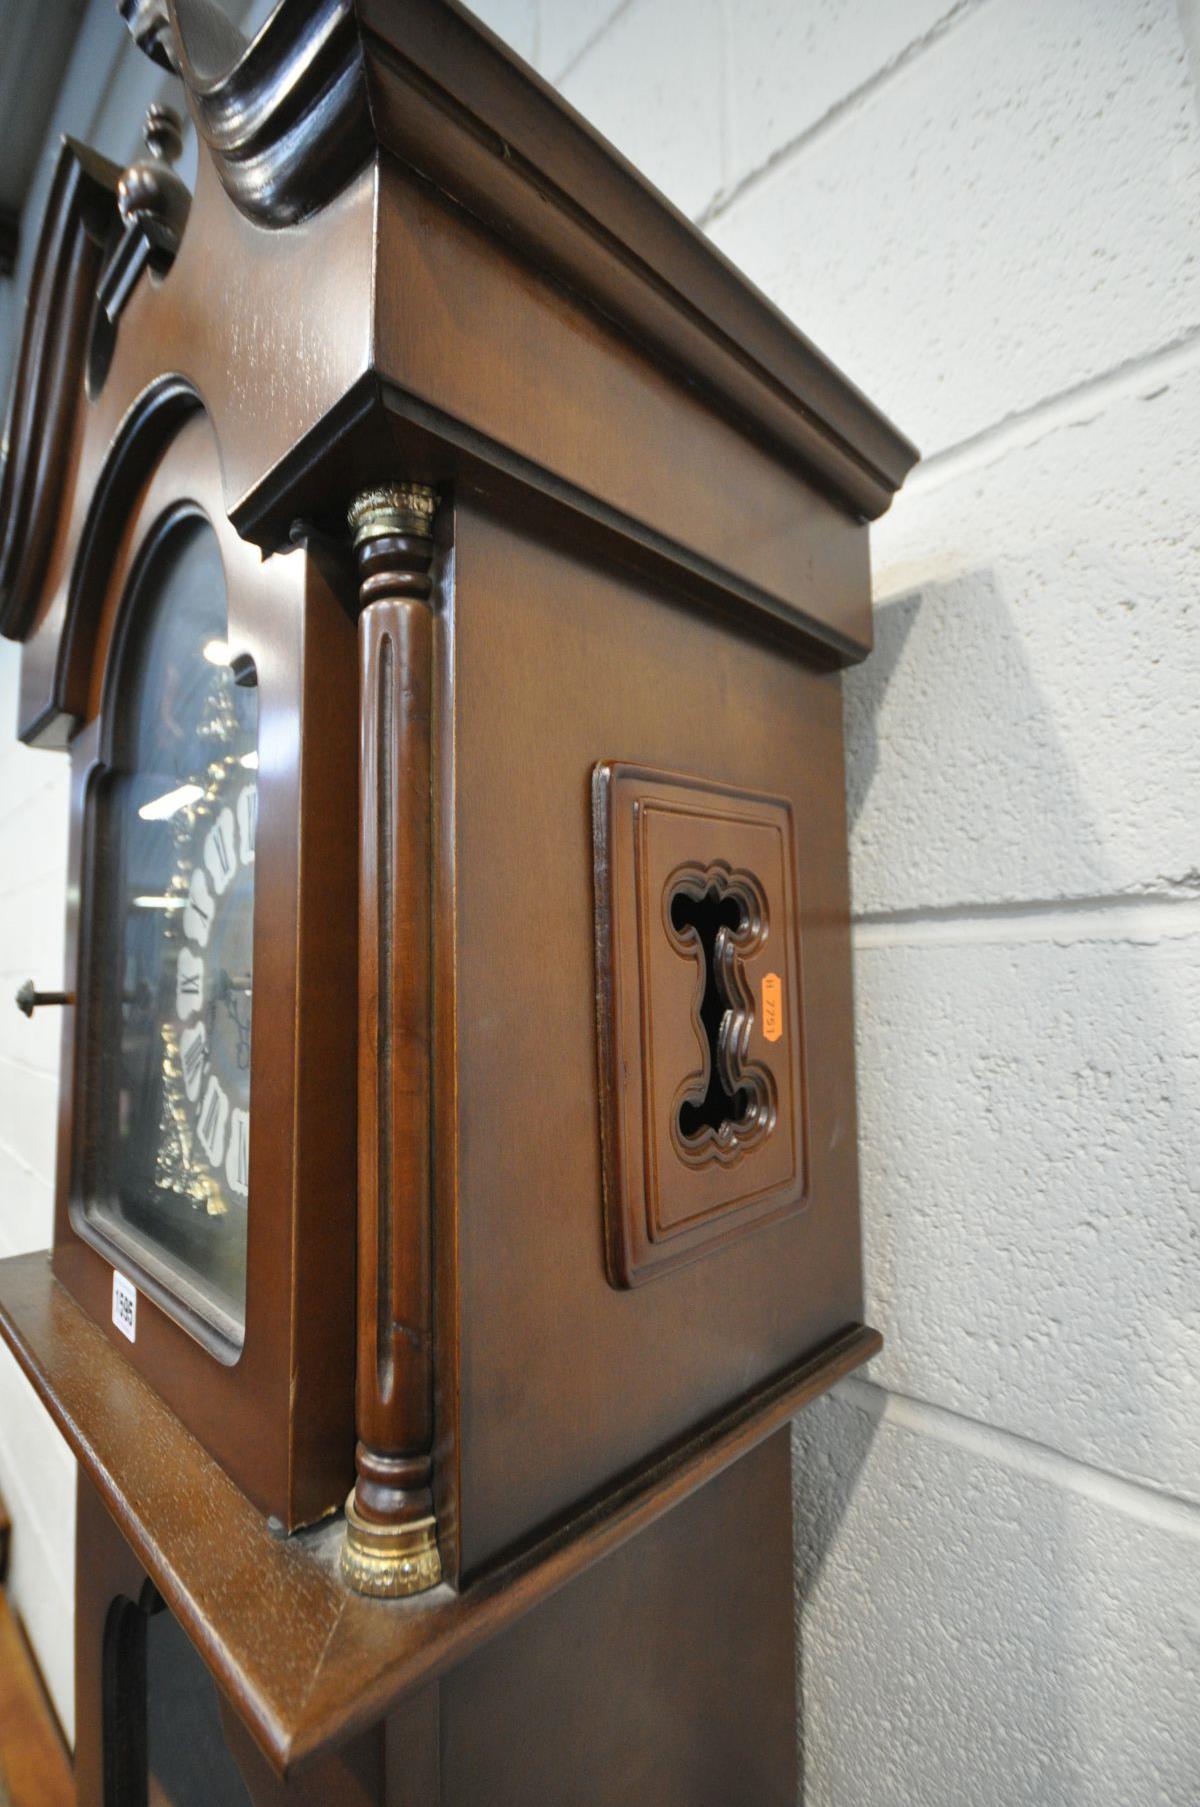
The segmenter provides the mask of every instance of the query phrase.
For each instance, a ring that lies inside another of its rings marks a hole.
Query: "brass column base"
[[[356,1509],[353,1491],[346,1502],[346,1535],[341,1554],[342,1576],[357,1593],[384,1598],[398,1598],[425,1592],[441,1582],[441,1562],[436,1540],[436,1523],[432,1515],[402,1526],[382,1526],[362,1518]]]

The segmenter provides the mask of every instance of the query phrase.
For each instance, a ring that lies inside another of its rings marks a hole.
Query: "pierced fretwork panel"
[[[606,1231],[610,1279],[627,1287],[804,1205],[806,1189],[803,1018],[792,810],[786,801],[631,766],[604,763],[594,773],[597,932]]]

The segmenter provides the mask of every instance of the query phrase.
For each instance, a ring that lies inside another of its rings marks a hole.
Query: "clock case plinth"
[[[177,1616],[277,1774],[418,1698],[443,1702],[458,1659],[647,1525],[877,1345],[862,1320],[839,670],[870,648],[868,532],[913,463],[914,449],[657,194],[553,93],[451,0],[285,0],[248,50],[205,27],[205,0],[174,0],[148,42],[179,65],[202,144],[194,199],[119,205],[120,173],[78,145],[63,147],[35,271],[0,494],[0,628],[23,641],[21,734],[84,763],[102,705],[106,661],[139,550],[169,509],[194,505],[211,521],[266,672],[256,894],[249,1263],[245,1349],[224,1363],[150,1298],[131,1349],[110,1322],[107,1263],[75,1230],[79,1069],[66,1010],[54,1279],[3,1269],[0,1322],[76,1447],[123,1547]],[[421,660],[426,809],[380,842],[378,763],[380,635],[346,515],[357,496],[398,483],[432,492],[424,638],[395,640],[404,683]],[[84,1393],[71,1397],[63,1343],[90,1349],[133,1417],[170,1440],[200,1499],[222,1495],[272,1581],[246,1597],[269,1615],[274,1588],[315,1586],[374,1680],[332,1640],[288,1670],[228,1602],[228,1551],[169,1506],[154,1459],[132,1471]],[[326,1561],[341,1522],[273,1544],[266,1517],[293,1530],[339,1509],[354,1479],[356,1428],[362,1474],[395,1461],[432,1506],[443,1585],[406,1603],[358,1601]],[[678,872],[641,872],[614,902],[597,773],[645,775],[633,812],[670,793],[700,799],[696,845],[681,855],[697,905],[736,911],[707,941],[671,928]],[[781,1537],[789,1511],[782,1457],[761,1457],[737,1485],[746,1531],[704,1637],[733,1641],[738,1578],[758,1537]],[[684,1653],[688,1589],[666,1531],[651,1564],[683,1699],[708,1698]],[[653,1031],[687,997],[676,970],[646,995],[628,936],[662,934],[696,971],[695,1033]],[[678,1134],[680,1101],[711,1100],[718,1066],[734,1108],[762,1110],[754,1134],[714,1129],[714,1180],[703,1135]],[[380,1191],[378,1135],[415,1110],[401,1183]],[[733,1537],[715,1488],[695,1493],[696,1538]],[[703,1010],[710,991],[728,1006],[738,1051],[720,1043]],[[90,1504],[80,1520],[116,1575],[123,1561]],[[389,1036],[370,1028],[387,975],[400,982]],[[385,1798],[456,1801],[451,1765],[440,1780]],[[502,1663],[469,1714],[502,1712]],[[772,1642],[774,1687],[790,1694],[788,1662]],[[780,1167],[769,1140],[783,1125],[793,1154]],[[645,1683],[665,1709],[670,1664]],[[77,825],[73,885],[86,877]]]

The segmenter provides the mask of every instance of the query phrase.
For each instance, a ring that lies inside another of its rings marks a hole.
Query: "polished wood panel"
[[[453,682],[458,1112],[452,1160],[440,1140],[435,1170],[456,1172],[455,1196],[438,1184],[439,1233],[456,1247],[460,1352],[456,1393],[442,1397],[439,1436],[454,1442],[461,1574],[468,1575],[704,1417],[862,1319],[840,680],[689,608],[686,599],[566,550],[460,500],[454,519]],[[811,1142],[808,1206],[648,1286],[617,1293],[606,1277],[594,1001],[591,781],[597,759],[633,761],[792,801],[805,830],[796,836],[796,887],[805,922],[805,1022],[815,1058],[807,1081]]]
[[[915,458],[913,448],[719,252],[548,85],[455,0],[365,0],[351,13],[335,0],[295,0],[273,12],[249,46],[212,0],[176,0],[169,25],[155,8],[133,8],[131,24],[142,48],[181,75],[214,169],[238,211],[256,224],[280,229],[326,206],[378,147],[430,177],[504,238],[643,341],[653,357],[673,362],[685,384],[707,389],[733,408],[774,426],[816,478],[862,516],[880,513]]]
[[[19,730],[24,739],[62,747],[85,716],[90,669],[74,655],[76,617],[84,617],[86,641],[95,597],[106,589],[119,542],[139,494],[184,417],[204,410],[221,448],[219,480],[223,519],[355,386],[370,366],[374,173],[366,169],[313,221],[305,221],[271,241],[271,255],[264,259],[261,232],[224,203],[216,174],[202,158],[187,230],[167,281],[140,281],[122,311],[104,383],[89,398],[78,362],[73,367],[71,424],[55,468],[57,505],[40,583],[22,602],[22,618],[30,621],[23,654]],[[275,544],[286,548],[298,508],[284,508]],[[280,316],[279,296],[302,293],[306,308]],[[35,338],[42,325],[36,312],[27,317],[26,334]],[[288,381],[279,380],[280,360],[286,360]]]
[[[146,1700],[145,1619],[163,1604],[149,1572],[121,1532],[86,1473],[81,1471],[77,1489],[75,1657],[77,1748],[73,1789],[63,1798],[84,1807],[171,1807],[153,1787],[146,1794]],[[285,1781],[256,1744],[225,1698],[217,1698],[226,1743],[243,1777],[251,1807],[381,1807],[383,1767],[383,1725],[334,1752],[316,1757],[298,1776]],[[125,1651],[113,1647],[117,1636],[124,1636]]]
[[[626,1807],[632,1803],[669,1807],[792,1807],[796,1792],[793,1615],[790,1575],[793,1557],[789,1434],[783,1430],[612,1557],[605,1565],[579,1578],[503,1636],[460,1664],[441,1684],[442,1807]]]
[[[220,1702],[226,1737],[254,1807],[313,1807],[336,1800],[351,1807],[561,1807],[612,1807],[635,1800],[663,1807],[726,1807],[731,1800],[778,1807],[795,1800],[794,1696],[778,1679],[795,1673],[789,1577],[792,1559],[790,1438],[783,1429],[614,1553],[605,1565],[577,1576],[443,1675],[405,1697],[367,1731],[279,1776],[253,1742],[227,1699]],[[135,1638],[159,1603],[157,1591],[85,1476],[81,1476],[78,1509],[79,1607],[76,1626],[80,1735],[77,1807],[134,1807],[145,1751],[144,1661],[126,1659],[124,1699],[113,1689],[112,1638],[123,1617]]]
[[[431,405],[436,441],[462,440],[478,458],[501,464],[517,458],[528,483],[568,488],[578,506],[604,509],[612,533],[638,526],[740,578],[759,598],[754,613],[800,624],[838,660],[858,659],[870,646],[869,574],[862,528],[765,444],[761,433],[720,413],[704,389],[686,384],[597,314],[407,170],[386,160],[380,167],[381,276],[377,299],[377,357],[390,411],[400,419],[424,419]],[[453,474],[442,442],[433,465],[410,470],[425,482],[438,482]]]
[[[416,168],[603,314],[622,323],[654,361],[671,363],[687,385],[711,393],[804,461],[812,477],[854,513],[870,518],[882,510],[916,457],[914,448],[708,240],[545,82],[487,32],[457,0],[410,0],[401,10],[386,0],[363,0],[364,62],[375,127],[384,150]]]
[[[338,1739],[369,1728],[396,1706],[667,1514],[784,1425],[793,1414],[879,1350],[879,1334],[858,1326],[655,1455],[617,1488],[607,1490],[460,1593],[447,1586],[405,1602],[377,1602],[351,1593],[337,1577],[342,1530],[337,1521],[281,1539],[52,1275],[44,1255],[0,1260],[0,1331],[128,1543],[274,1768],[282,1772]]]

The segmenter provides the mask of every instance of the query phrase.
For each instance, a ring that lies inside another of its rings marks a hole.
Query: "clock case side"
[[[79,1185],[84,1150],[82,1009],[67,1009],[63,1030],[54,1271],[108,1336],[117,1339],[110,1304],[113,1265],[132,1276],[141,1293],[136,1342],[119,1346],[255,1503],[290,1529],[339,1505],[352,1474],[354,1223],[355,710],[355,629],[343,605],[342,574],[313,548],[265,563],[233,533],[222,508],[216,443],[203,413],[192,414],[153,469],[120,533],[118,552],[77,655],[89,668],[85,724],[73,737],[66,966],[82,1004],[87,968],[87,784],[102,741],[107,669],[119,650],[142,556],[167,522],[190,510],[208,521],[216,532],[226,576],[232,637],[255,658],[259,700],[259,811],[254,910],[255,1011],[251,1046],[251,1141],[245,1337],[233,1361],[156,1284],[88,1225]]]
[[[864,656],[870,640],[866,521],[884,511],[915,451],[696,231],[532,73],[454,3],[286,0],[227,73],[200,79],[185,54],[202,0],[169,0],[190,105],[204,141],[187,233],[166,279],[139,283],[122,313],[106,389],[78,402],[62,433],[65,477],[31,509],[55,515],[51,549],[23,610],[23,736],[61,745],[87,713],[87,622],[148,466],[201,398],[220,450],[222,500],[211,516],[270,554],[286,546],[298,517],[345,541],[345,507],[358,490],[398,476],[435,487],[455,510],[453,566],[481,542],[480,516],[499,517],[506,558],[527,522],[533,542],[655,588],[665,606],[803,659],[822,672]],[[438,1325],[435,1490],[453,1522],[469,1425],[462,1409],[461,1284],[456,1126],[460,1078],[457,926],[474,893],[455,873],[459,790],[434,809],[449,926],[436,932],[435,1105]],[[353,1261],[353,1150],[292,1227],[292,1337],[318,1352],[329,1311],[320,1256],[333,1221],[346,1230],[339,1260]],[[348,1444],[351,1430],[322,1411],[314,1428],[291,1416],[293,1470],[279,1478],[290,1524],[303,1518],[301,1437]],[[510,1505],[452,1574],[483,1565],[564,1498]],[[292,81],[318,18],[329,24],[337,76]],[[353,712],[353,671],[315,679],[305,709]],[[231,1441],[218,1409],[177,1394],[178,1408],[222,1452]],[[327,1110],[325,1075],[310,1068],[302,1117],[320,1124]],[[449,689],[439,732],[449,775],[461,707]],[[337,812],[353,794],[353,765],[340,788],[319,768],[315,783]],[[476,578],[462,595],[468,626],[496,585]],[[309,532],[305,582],[335,588]],[[591,576],[579,571],[580,619],[598,624]],[[325,1019],[353,992],[290,1003]],[[251,196],[237,180],[258,168],[283,182]],[[260,1503],[267,1495],[235,1451],[231,1469]],[[514,628],[529,632],[530,596],[515,585]],[[616,742],[591,749],[587,761],[643,754]],[[570,803],[571,834],[585,833],[584,789]],[[269,587],[296,561],[271,557],[261,571]],[[312,788],[304,793],[307,833],[317,834]],[[341,161],[351,124],[371,126]],[[595,1083],[590,1043],[579,1067]],[[458,604],[442,631],[452,649]],[[844,938],[844,900],[837,901],[835,932]],[[587,864],[571,897],[587,897]],[[712,778],[710,757],[689,762]],[[92,1313],[107,1325],[107,1298]]]

